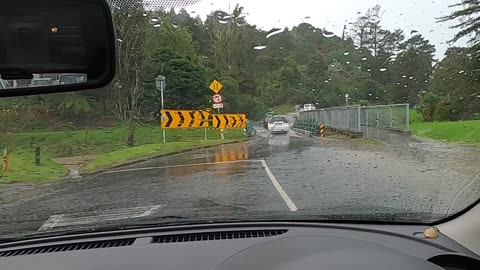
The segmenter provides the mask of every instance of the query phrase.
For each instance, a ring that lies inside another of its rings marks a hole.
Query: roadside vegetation
[[[469,121],[457,121],[435,122],[431,122],[415,123],[411,125],[411,129],[414,134],[418,136],[427,138],[449,142],[455,142],[473,144],[480,144],[480,120],[471,120]]]
[[[410,110],[410,128],[413,134],[417,136],[441,141],[472,144],[480,144],[480,120],[452,121],[437,121],[427,122],[423,120],[423,115],[415,110]]]
[[[98,156],[93,160],[84,167],[90,170],[106,167],[130,160],[155,155],[160,155],[195,147],[225,143],[244,138],[241,130],[225,130],[225,140],[220,140],[220,130],[207,129],[207,141],[204,140],[204,129],[166,130],[167,144],[162,144],[162,132],[159,127],[149,126],[144,126],[136,130],[136,147],[130,147],[125,144],[125,130],[121,127],[88,129],[75,131],[70,130],[42,132],[25,132],[2,134],[4,140],[8,140],[10,147],[9,170],[3,173],[0,179],[0,183],[26,182],[41,183],[65,177],[68,172],[68,168],[52,161],[53,158],[79,156]],[[35,149],[38,145],[41,150],[41,159],[40,166],[35,166]]]
[[[289,104],[315,103],[321,108],[343,105],[347,90],[352,104],[366,105],[410,103],[411,108],[416,107],[421,115],[412,113],[412,130],[419,135],[454,141],[475,141],[477,124],[473,120],[479,118],[480,98],[480,66],[477,55],[480,39],[471,39],[468,47],[450,47],[442,58],[435,59],[436,47],[417,30],[387,28],[382,19],[383,9],[377,4],[357,16],[345,29],[343,35],[336,35],[330,30],[304,22],[289,28],[260,29],[249,21],[248,11],[238,5],[233,6],[230,13],[215,9],[204,19],[185,10],[154,10],[138,2],[133,6],[127,1],[116,1],[116,7],[113,11],[118,44],[117,77],[105,88],[72,93],[0,99],[0,150],[7,149],[11,152],[10,170],[4,174],[0,181],[7,182],[25,180],[36,182],[59,178],[66,173],[64,168],[50,163],[52,158],[85,155],[98,155],[91,168],[121,161],[118,155],[135,157],[153,152],[146,144],[159,151],[169,151],[170,147],[160,148],[161,132],[159,126],[160,92],[155,86],[155,76],[160,75],[166,76],[165,109],[212,110],[211,93],[207,86],[215,79],[223,83],[224,107],[221,113],[246,113],[249,120],[261,120],[269,108],[283,114],[291,109]],[[458,24],[457,39],[477,33],[479,27],[468,27],[480,4],[471,1],[462,5],[452,6],[452,14],[439,19],[445,21],[461,19],[467,23]],[[177,143],[178,150],[190,142],[202,142],[203,129],[193,130],[167,130],[167,143]],[[36,146],[41,146],[42,166],[29,167]],[[226,134],[226,140],[238,139],[242,135],[240,130]],[[439,121],[464,121],[451,124],[455,129],[435,123]],[[209,130],[208,138],[219,139],[218,131]]]

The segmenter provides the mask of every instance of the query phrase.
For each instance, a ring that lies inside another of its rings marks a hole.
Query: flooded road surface
[[[390,143],[359,139],[349,140],[341,137],[307,138],[292,131],[285,135],[272,135],[260,127],[255,138],[245,143],[231,144],[164,157],[114,169],[92,176],[56,183],[31,192],[19,201],[2,204],[0,231],[9,233],[43,228],[52,229],[62,223],[61,218],[85,216],[89,217],[103,213],[105,217],[131,218],[148,216],[155,217],[179,216],[187,218],[268,216],[273,215],[279,217],[344,215],[346,219],[354,215],[373,215],[377,218],[393,214],[406,215],[398,221],[428,222],[457,212],[475,201],[480,193],[480,184],[478,163],[480,152],[479,147],[451,145],[414,138],[400,139]],[[83,218],[85,222],[99,219]],[[134,214],[136,210],[145,212]],[[393,137],[397,135],[382,134]]]

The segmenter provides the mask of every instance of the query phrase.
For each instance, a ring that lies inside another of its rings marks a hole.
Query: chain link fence
[[[361,131],[368,127],[384,128],[393,130],[408,131],[409,129],[409,104],[392,104],[394,105],[360,106],[359,105],[353,106],[336,107],[300,112],[298,119],[301,120],[312,120],[319,124],[323,124],[329,127],[346,130],[355,131]]]
[[[387,105],[367,106],[361,108],[361,125],[364,127],[372,127],[392,129],[404,131],[409,131],[409,104],[394,104],[392,105]]]

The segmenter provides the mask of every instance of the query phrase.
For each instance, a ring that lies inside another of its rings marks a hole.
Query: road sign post
[[[223,86],[219,81],[215,80],[210,84],[209,88],[216,94],[212,96],[213,104],[213,108],[218,110],[218,114],[220,114],[220,108],[223,108],[223,96],[218,93],[222,90]],[[223,137],[223,132],[222,134],[222,139]]]
[[[156,87],[159,91],[160,89],[161,97],[161,109],[164,110],[164,91],[166,83],[165,76],[159,75],[155,78],[156,83]],[[163,143],[166,143],[166,133],[165,129],[162,129],[163,141]]]

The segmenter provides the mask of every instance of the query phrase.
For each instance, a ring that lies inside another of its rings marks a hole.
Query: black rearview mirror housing
[[[115,33],[110,8],[105,0],[4,0],[0,9],[0,97],[64,92],[99,88],[107,85],[115,76],[116,48]]]

